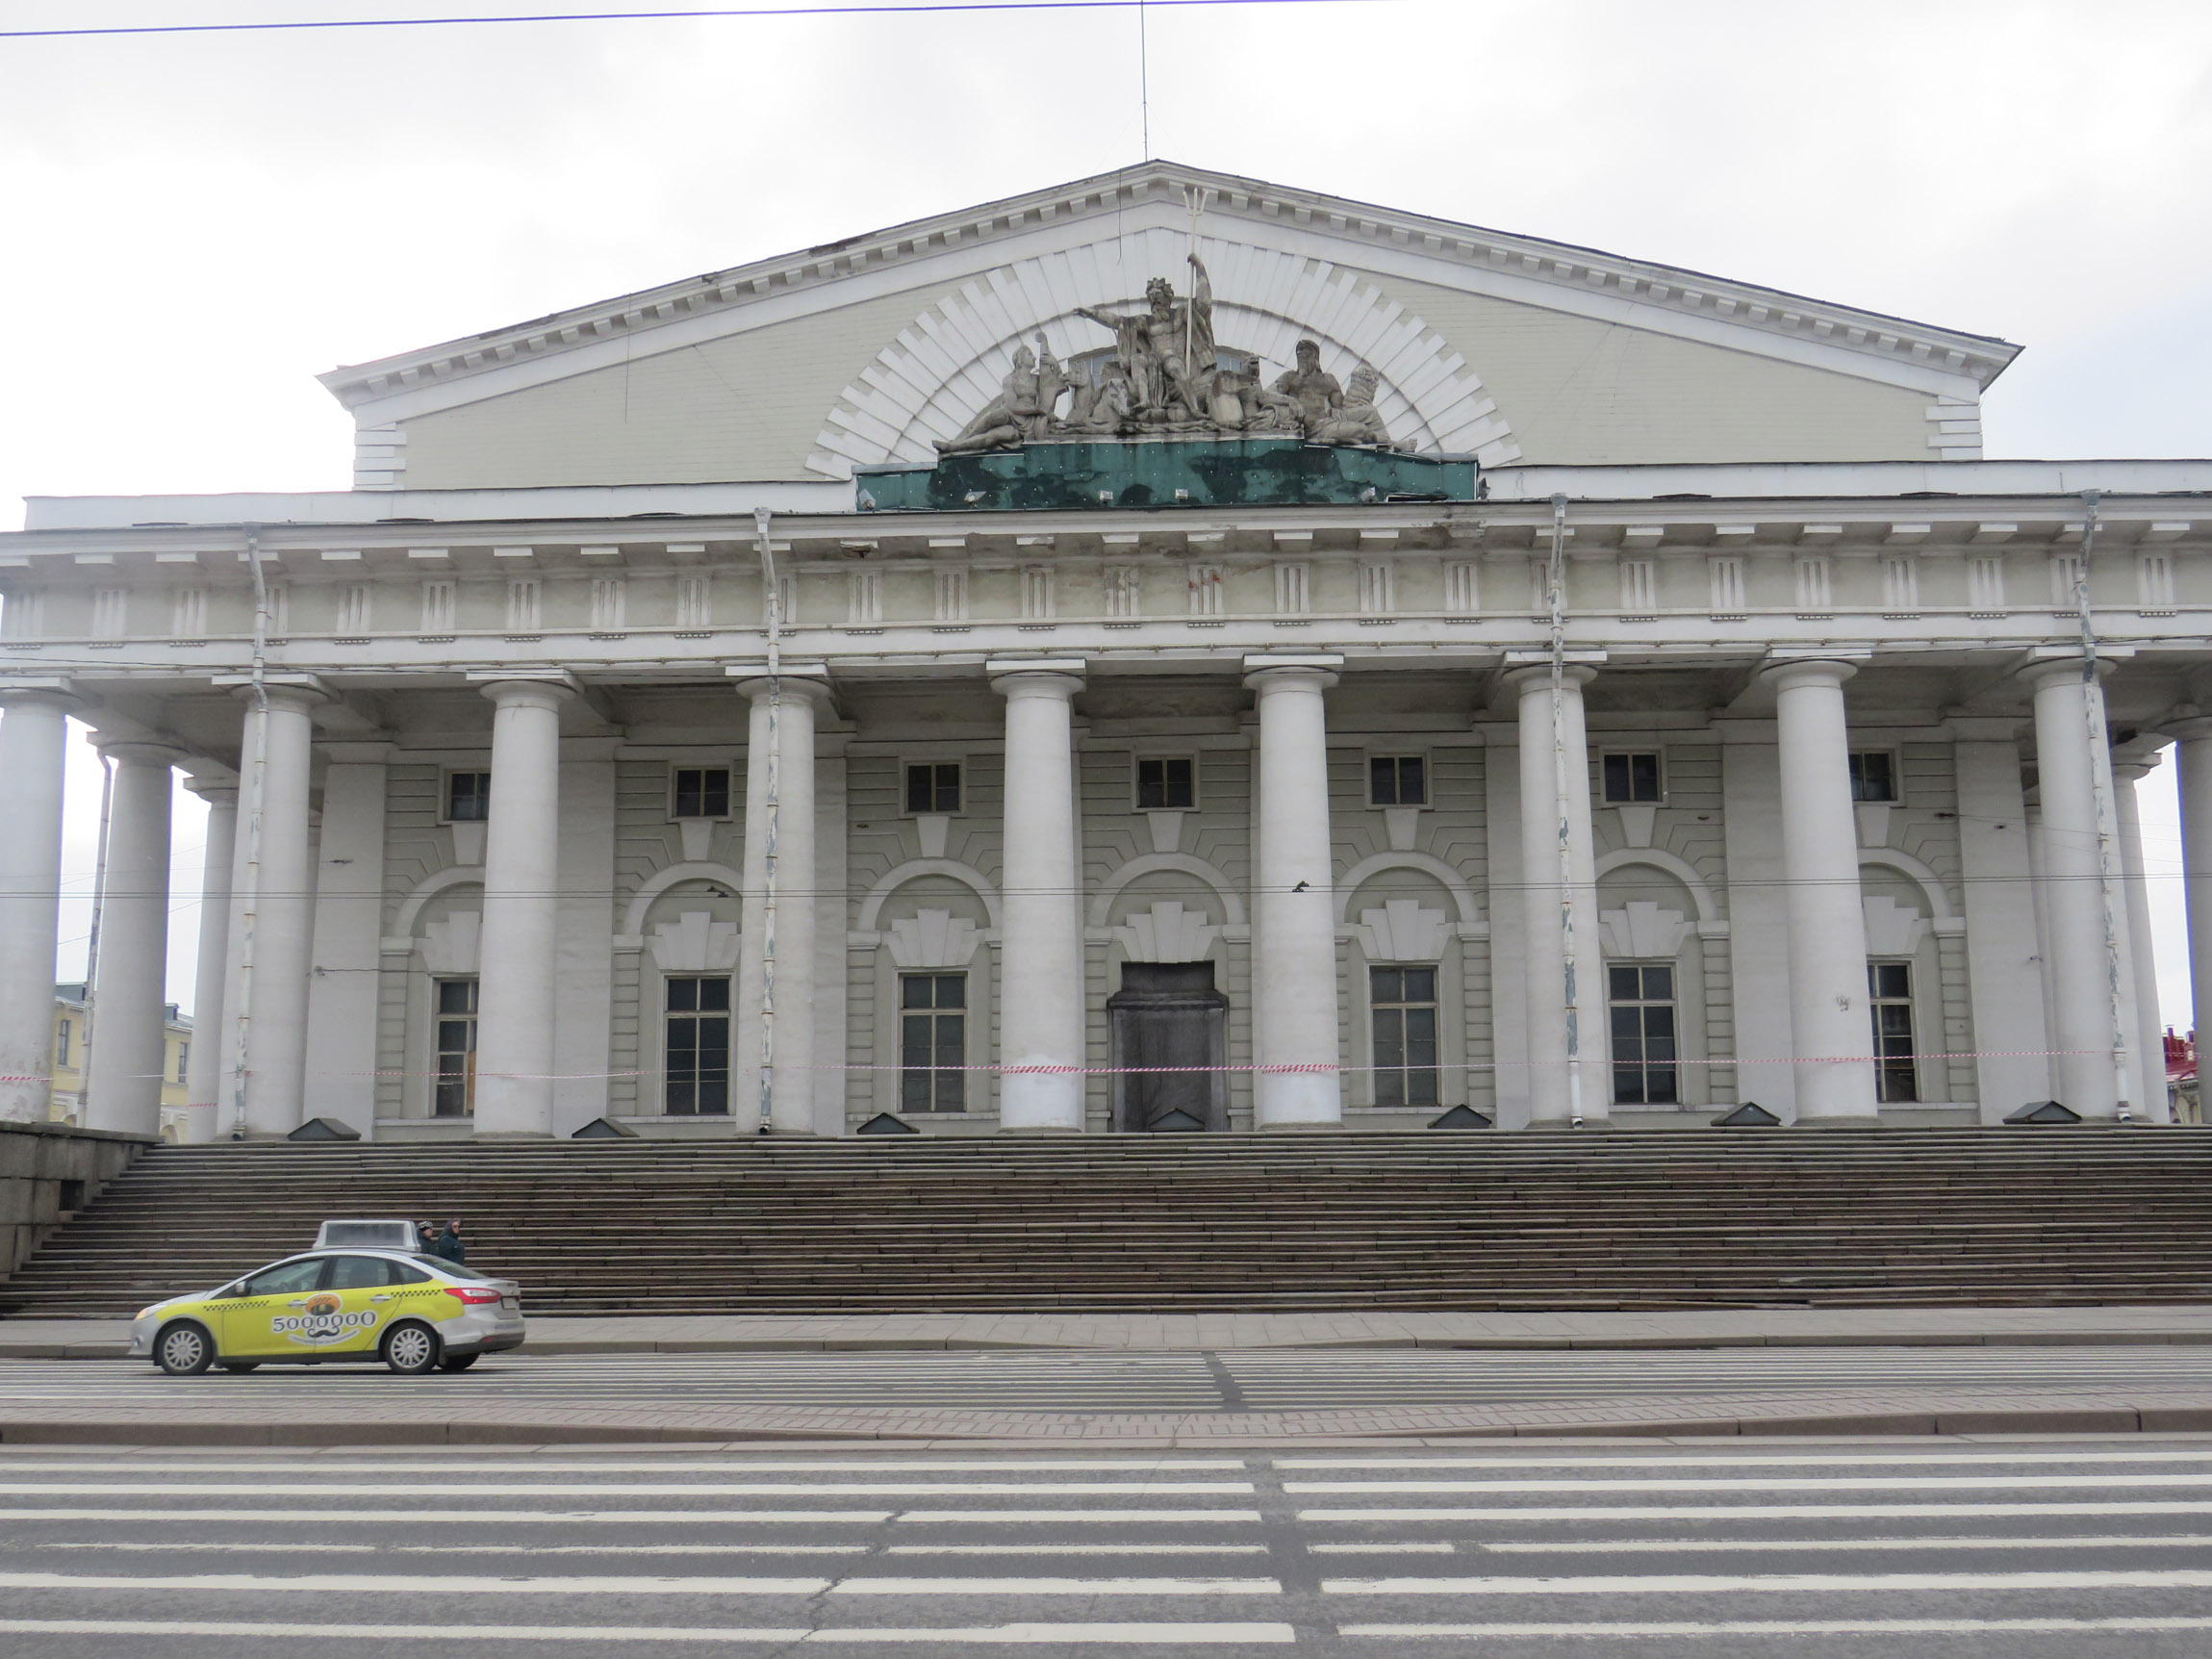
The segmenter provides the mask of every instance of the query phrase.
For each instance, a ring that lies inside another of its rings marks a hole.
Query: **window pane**
[[[489,817],[489,774],[480,772],[455,772],[448,776],[448,819],[455,822],[483,821]]]
[[[901,1081],[901,1107],[903,1111],[926,1111],[931,1110],[932,1074],[925,1070],[904,1071]]]
[[[965,975],[946,975],[936,977],[936,1006],[940,1008],[964,1008],[964,999]]]
[[[1395,763],[1387,757],[1370,757],[1370,802],[1377,806],[1397,804],[1397,783]]]
[[[1637,802],[1657,802],[1660,798],[1660,756],[1656,753],[1638,753],[1629,756],[1632,796]]]
[[[1138,806],[1144,809],[1165,808],[1167,804],[1167,784],[1164,762],[1140,759],[1137,764]]]
[[[473,1012],[475,982],[471,980],[446,980],[438,983],[437,991],[438,1001],[437,1011],[442,1014],[464,1014]]]
[[[1166,804],[1172,808],[1188,808],[1194,804],[1195,793],[1193,763],[1189,758],[1175,758],[1165,761]]]
[[[1641,971],[1642,998],[1652,1001],[1671,1001],[1673,997],[1672,968],[1665,965],[1643,967]]]
[[[1374,1010],[1373,1021],[1375,1063],[1378,1067],[1395,1067],[1404,1065],[1404,1031],[1402,1010],[1385,1008]]]
[[[696,1008],[699,984],[699,981],[683,978],[671,978],[666,983],[666,1007],[671,1011],[687,1011]]]
[[[935,1063],[940,1066],[959,1067],[965,1063],[964,1043],[964,1016],[957,1014],[939,1014],[936,1019]]]
[[[1377,966],[1370,970],[1371,999],[1375,1004],[1395,1003],[1402,1001],[1403,975],[1401,970]]]
[[[463,1020],[441,1020],[437,1027],[437,1043],[440,1054],[446,1057],[458,1057],[468,1054],[473,1046],[470,1040],[473,1031],[472,1023]]]
[[[1631,799],[1631,786],[1629,757],[1621,754],[1607,754],[1602,757],[1603,790],[1604,799],[1609,802],[1624,802]]]
[[[1386,1107],[1405,1105],[1405,1072],[1397,1069],[1382,1069],[1375,1072],[1375,1105]]]
[[[931,1021],[928,1015],[907,1014],[902,1021],[902,1047],[901,1059],[903,1067],[927,1066],[929,1062],[931,1043]]]
[[[1884,998],[1905,998],[1910,996],[1910,973],[1908,964],[1896,963],[1886,963],[1874,965],[1875,995]]]
[[[679,769],[674,774],[674,815],[678,817],[694,817],[701,815],[700,787],[701,773],[696,769]]]
[[[726,1114],[729,1110],[729,1084],[725,1072],[710,1076],[702,1075],[697,1093],[697,1110],[703,1114]]]
[[[666,1111],[673,1115],[691,1114],[697,1111],[696,1085],[689,1076],[671,1073],[667,1085]]]
[[[934,1074],[934,1109],[943,1111],[958,1111],[964,1109],[964,1077],[958,1072],[940,1071]]]
[[[1608,969],[1609,994],[1614,1001],[1626,1001],[1635,1000],[1639,994],[1640,981],[1639,970],[1632,966],[1615,966]]]
[[[336,1290],[382,1288],[391,1283],[390,1264],[381,1259],[369,1257],[341,1257],[334,1259],[325,1288]]]
[[[246,1282],[246,1294],[259,1296],[305,1292],[316,1289],[320,1281],[325,1263],[324,1259],[314,1258],[305,1261],[289,1263],[258,1274]]]
[[[1611,1011],[1611,1030],[1615,1059],[1640,1059],[1641,1031],[1640,1010],[1631,1007],[1615,1007]]]
[[[911,975],[903,978],[902,988],[902,1007],[908,1008],[927,1008],[932,1006],[933,979],[928,976]]]
[[[941,767],[926,764],[917,764],[907,767],[906,809],[910,812],[928,813],[944,809],[939,806],[938,776],[940,772],[951,772],[956,788],[957,767]]]
[[[1411,1065],[1434,1067],[1437,1059],[1437,1018],[1435,1008],[1409,1008],[1405,1014],[1406,1025],[1405,1032],[1406,1062]]]
[[[1439,1104],[1439,1075],[1435,1069],[1413,1071],[1407,1074],[1408,1082],[1409,1104],[1418,1106],[1435,1106]]]
[[[1397,765],[1398,804],[1417,805],[1426,804],[1425,760],[1419,756],[1408,756],[1399,758]]]
[[[698,981],[698,1008],[707,1011],[725,1011],[729,1008],[730,983],[728,979],[719,977]]]
[[[943,813],[956,812],[959,807],[960,771],[957,763],[939,763],[931,769],[933,778],[932,804],[935,811]]]
[[[727,768],[704,770],[701,774],[700,802],[700,814],[704,816],[726,817],[729,811],[730,774]]]
[[[1621,1104],[1646,1104],[1643,1088],[1643,1072],[1640,1065],[1616,1063],[1614,1067],[1614,1100]]]
[[[1678,1104],[1677,1074],[1672,1066],[1663,1067],[1652,1066],[1646,1072],[1646,1098],[1644,1104]]]
[[[1436,1000],[1435,970],[1426,968],[1409,968],[1404,971],[1404,987],[1403,1000],[1409,1003],[1432,1003]]]

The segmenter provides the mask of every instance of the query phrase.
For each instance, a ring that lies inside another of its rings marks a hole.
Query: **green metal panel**
[[[1140,507],[1354,505],[1396,499],[1464,501],[1475,499],[1478,467],[1471,457],[1409,454],[1365,447],[1327,446],[1282,437],[1218,441],[1051,442],[1007,449],[942,457],[934,467],[864,467],[856,470],[856,497],[863,511],[1102,509]]]

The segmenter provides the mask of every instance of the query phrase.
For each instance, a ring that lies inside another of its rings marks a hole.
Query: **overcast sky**
[[[0,362],[0,519],[18,496],[346,487],[350,423],[314,373],[674,279],[1127,165],[1144,154],[1136,12],[1004,10],[990,14],[589,22],[0,42],[0,307],[12,335]],[[1987,399],[1988,453],[1997,456],[2212,456],[2212,6],[2147,0],[2068,4],[1735,4],[1614,0],[1345,0],[1341,3],[1149,9],[1150,153],[1443,217],[1601,248],[2012,340],[2028,348]],[[560,10],[558,5],[326,0],[0,0],[0,28]],[[181,794],[171,994],[190,1006],[200,814]],[[89,894],[99,770],[73,774],[66,872]],[[2175,892],[2160,892],[2162,997],[2169,1021],[2188,1021]],[[2170,772],[2143,785],[2151,868],[2178,868]],[[63,973],[82,972],[82,899],[64,929]]]

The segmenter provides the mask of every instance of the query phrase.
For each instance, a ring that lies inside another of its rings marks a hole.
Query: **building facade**
[[[1752,1101],[1786,1123],[1992,1123],[2049,1098],[2087,1119],[2168,1117],[2134,782],[2177,740],[2192,844],[2212,845],[2212,464],[1983,460],[1979,402],[2013,345],[1708,276],[1157,163],[324,376],[357,420],[356,489],[332,495],[34,500],[25,530],[0,538],[0,1112],[43,1116],[64,721],[89,721],[116,768],[89,1124],[154,1126],[171,774],[182,766],[211,807],[188,1134],[276,1136],[326,1115],[380,1139],[565,1135],[602,1117],[651,1135],[1422,1129],[1429,1125],[1697,1127]]]
[[[45,1120],[83,1128],[86,1121],[89,1053],[95,1031],[88,981],[59,983],[53,989],[51,1073]],[[173,1143],[185,1139],[191,1115],[186,1111],[192,1022],[174,1003],[164,1003],[161,1011],[164,1035],[156,1133]]]

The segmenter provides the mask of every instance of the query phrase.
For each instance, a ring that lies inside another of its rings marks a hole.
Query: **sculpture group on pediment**
[[[1110,355],[1100,353],[1083,373],[1072,373],[1055,359],[1041,332],[1034,350],[1021,345],[1000,393],[957,435],[936,446],[946,455],[1011,448],[1041,441],[1108,437],[1295,437],[1320,444],[1396,448],[1375,403],[1380,375],[1364,364],[1354,372],[1349,391],[1320,367],[1320,347],[1312,339],[1298,342],[1295,367],[1268,384],[1259,356],[1221,349],[1215,339],[1210,277],[1196,253],[1188,257],[1194,280],[1190,297],[1179,297],[1164,277],[1150,280],[1142,311],[1118,312],[1081,306],[1075,314],[1106,328],[1115,337]],[[1073,393],[1064,415],[1058,400]]]

